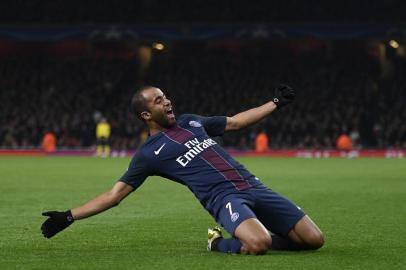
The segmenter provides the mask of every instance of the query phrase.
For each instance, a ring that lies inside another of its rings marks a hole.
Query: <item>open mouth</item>
[[[172,108],[171,108],[167,110],[166,113],[169,118],[174,118],[175,117],[173,112]]]

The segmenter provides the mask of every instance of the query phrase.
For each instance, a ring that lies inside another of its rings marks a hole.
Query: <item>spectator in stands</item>
[[[264,129],[263,129],[256,135],[255,144],[255,151],[258,153],[262,153],[268,151],[269,147],[269,140],[267,135]]]
[[[52,153],[56,151],[57,140],[55,135],[53,132],[49,131],[47,131],[44,136],[42,142],[41,147],[42,145],[42,150],[46,152],[47,153]]]
[[[351,139],[347,134],[343,133],[337,138],[336,145],[337,149],[341,151],[349,152],[353,150],[353,144]]]
[[[285,82],[297,89],[298,96],[294,108],[288,108],[282,113],[276,113],[274,117],[263,122],[263,127],[270,132],[269,138],[274,149],[295,148],[332,148],[342,125],[348,127],[356,145],[362,147],[400,148],[406,146],[406,110],[403,102],[406,98],[405,58],[393,64],[393,73],[390,79],[382,78],[376,71],[377,61],[359,52],[335,50],[327,54],[320,50],[309,52],[293,52],[288,48],[271,49],[269,44],[240,46],[231,50],[224,46],[202,43],[198,44],[173,44],[172,52],[155,54],[148,69],[140,75],[139,66],[134,59],[108,59],[85,56],[73,60],[55,57],[33,56],[6,56],[0,66],[0,147],[15,148],[37,148],[41,146],[41,138],[49,124],[58,139],[58,147],[89,147],[95,144],[95,127],[92,117],[94,111],[102,111],[110,121],[114,135],[111,139],[111,145],[116,145],[121,150],[137,148],[141,141],[142,126],[128,110],[115,109],[127,103],[137,85],[146,84],[158,85],[170,95],[176,96],[176,112],[180,114],[192,111],[202,115],[211,115],[219,112],[228,115],[259,104],[264,96],[269,96],[274,83]],[[231,134],[223,138],[222,142],[225,147],[252,148],[255,136],[247,131],[237,134]],[[244,104],[242,109],[235,104]]]

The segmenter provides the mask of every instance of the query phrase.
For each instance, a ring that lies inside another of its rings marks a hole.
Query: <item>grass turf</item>
[[[101,192],[106,191],[125,170],[129,159],[67,158],[56,158],[0,157],[0,269],[231,269],[406,269],[406,161],[391,159],[319,159],[243,158],[238,159],[266,184],[294,201],[306,211],[326,234],[327,243],[321,250],[313,252],[270,252],[264,256],[243,256],[206,252],[206,231],[214,222],[186,187],[157,177],[148,179],[141,188],[124,200],[120,206],[92,218],[76,222],[69,228],[50,240],[43,238],[39,228],[44,219],[39,213],[46,210],[64,210],[81,204]]]

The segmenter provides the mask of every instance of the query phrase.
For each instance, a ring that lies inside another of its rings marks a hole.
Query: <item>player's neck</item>
[[[149,134],[151,136],[152,136],[158,133],[166,131],[164,130],[157,130],[153,129],[155,130],[150,129]]]
[[[156,125],[153,124],[149,126],[149,132],[150,136],[154,135],[158,133],[164,132],[169,129],[166,128],[158,125]]]
[[[158,133],[164,132],[171,128],[176,126],[177,125],[176,122],[171,126],[164,126],[157,124],[159,123],[154,122],[150,121],[152,122],[147,122],[147,125],[149,129],[149,135],[151,136]]]

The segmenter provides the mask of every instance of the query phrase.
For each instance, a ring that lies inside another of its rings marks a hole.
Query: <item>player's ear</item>
[[[142,118],[143,120],[144,118],[144,121],[152,119],[151,118],[151,113],[147,112],[148,111],[144,111],[140,114]]]

